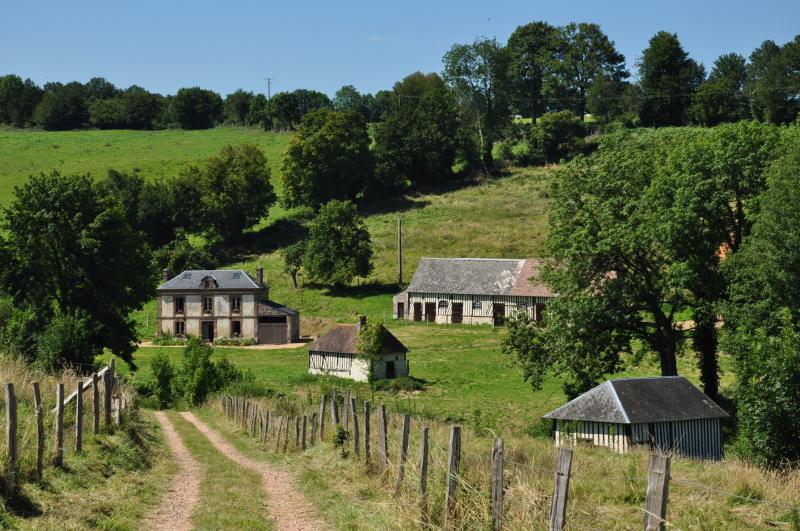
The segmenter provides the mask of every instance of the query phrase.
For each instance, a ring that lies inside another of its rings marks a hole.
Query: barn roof
[[[202,282],[207,276],[212,278],[216,281],[218,289],[261,289],[257,282],[245,271],[238,269],[230,270],[187,270],[175,276],[166,282],[159,286],[158,290],[177,290],[198,289],[202,287]]]
[[[257,302],[257,316],[287,316],[300,315],[297,311],[274,301],[267,299],[263,299]]]
[[[360,327],[358,324],[338,324],[331,330],[314,341],[309,347],[309,351],[337,353],[358,354],[357,343],[358,334]],[[407,348],[393,335],[387,329],[384,341],[383,351],[387,353],[396,352],[407,352]]]
[[[410,292],[445,293],[476,295],[500,295],[552,297],[553,293],[545,284],[537,280],[542,261],[534,259],[496,259],[474,258],[432,258],[423,257],[406,291]]]
[[[609,380],[572,400],[563,406],[547,414],[543,418],[631,424],[727,417],[727,413],[684,377],[678,376],[668,377],[633,378]]]

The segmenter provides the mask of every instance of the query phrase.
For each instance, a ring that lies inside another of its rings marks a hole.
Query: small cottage
[[[548,287],[538,279],[541,261],[533,259],[437,258],[422,258],[413,277],[406,290],[393,296],[393,318],[449,324],[454,323],[503,325],[507,317],[523,313],[535,320],[540,320],[548,302],[554,295]]]
[[[605,446],[621,453],[638,446],[648,447],[663,453],[673,453],[688,457],[702,459],[721,459],[723,454],[722,423],[728,414],[683,376],[667,377],[635,378],[608,380],[543,417],[553,420],[556,446],[573,445]]]
[[[308,370],[310,374],[323,374],[365,382],[370,381],[370,361],[358,355],[358,335],[362,325],[366,325],[366,317],[361,317],[358,324],[339,324],[313,342],[309,347],[309,366]],[[409,368],[406,356],[408,350],[397,338],[387,331],[381,352],[371,365],[372,380],[388,379],[409,375]]]

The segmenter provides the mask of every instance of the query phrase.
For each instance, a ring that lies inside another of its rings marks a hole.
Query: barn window
[[[213,308],[213,301],[212,297],[203,297],[203,312],[206,313],[211,313]]]
[[[448,302],[445,300],[440,300],[438,303],[438,307],[439,311],[443,311],[446,312],[448,306]]]
[[[231,298],[231,304],[232,312],[236,313],[240,313],[241,311],[241,297],[239,296],[234,296],[232,297]]]
[[[175,321],[174,326],[175,332],[174,330],[174,335],[177,337],[181,337],[185,335],[185,322],[183,321]]]
[[[472,303],[472,309],[475,310],[479,310],[479,312],[482,308],[482,304],[480,300],[475,299]]]
[[[241,335],[241,321],[237,320],[235,320],[231,322],[231,336],[234,337],[240,337]]]
[[[184,297],[176,297],[175,300],[175,314],[183,314],[185,310],[185,301]]]

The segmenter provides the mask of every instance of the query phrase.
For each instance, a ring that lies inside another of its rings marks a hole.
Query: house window
[[[185,301],[184,297],[176,297],[175,300],[175,314],[183,314],[185,311]]]
[[[212,313],[213,305],[213,301],[212,297],[203,297],[203,312],[206,313]]]
[[[446,313],[448,305],[448,302],[445,300],[440,300],[438,303],[438,308],[440,313]]]
[[[231,336],[234,337],[240,337],[241,335],[241,321],[237,320],[235,320],[231,322]]]
[[[482,308],[482,304],[480,300],[473,300],[472,304],[472,308],[474,312],[476,310],[480,311]]]
[[[183,321],[175,321],[174,326],[175,329],[174,334],[177,337],[183,337],[185,334],[185,322]]]
[[[232,297],[231,298],[231,306],[232,312],[236,313],[240,313],[241,311],[241,297],[239,296],[234,296]]]

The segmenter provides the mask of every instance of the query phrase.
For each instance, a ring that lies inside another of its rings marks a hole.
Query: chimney
[[[256,271],[257,281],[257,282],[260,287],[264,287],[263,274],[263,267],[258,267]]]
[[[162,281],[165,283],[170,280],[171,276],[171,271],[167,268],[166,268],[162,270]]]
[[[367,321],[367,317],[363,315],[360,315],[359,318],[359,327],[363,327],[366,326]]]

